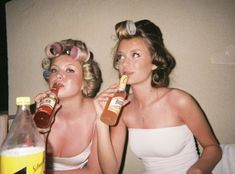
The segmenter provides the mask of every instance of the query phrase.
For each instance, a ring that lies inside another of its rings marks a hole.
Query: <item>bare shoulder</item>
[[[181,89],[175,88],[168,88],[169,92],[169,93],[171,96],[180,97],[191,97],[191,95],[187,92]]]
[[[195,103],[195,101],[192,95],[185,91],[180,89],[174,88],[170,88],[168,94],[169,92],[168,96],[169,102],[173,103],[179,107],[184,107],[193,103]]]

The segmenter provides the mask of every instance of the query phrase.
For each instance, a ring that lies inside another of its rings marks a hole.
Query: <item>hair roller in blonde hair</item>
[[[91,80],[95,78],[93,71],[92,73],[92,68],[90,64],[87,63],[83,65],[84,80]]]
[[[87,50],[87,57],[84,61],[84,62],[88,62],[88,59],[89,61],[91,54],[90,56],[90,52],[91,51]]]
[[[61,43],[57,42],[54,42],[54,43],[47,45],[45,49],[45,52],[48,57],[48,58],[52,58],[58,56],[63,50],[64,49]]]
[[[69,54],[67,55],[70,55],[74,60],[78,60],[80,56],[81,52],[81,50],[77,47],[72,47],[70,50]]]
[[[134,22],[130,20],[127,20],[126,23],[126,29],[129,35],[135,35],[136,33],[136,27]]]
[[[41,63],[43,69],[49,69],[50,67],[51,62],[48,58],[44,58]]]

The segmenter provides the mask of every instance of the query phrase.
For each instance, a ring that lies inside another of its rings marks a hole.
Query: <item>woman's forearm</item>
[[[100,121],[97,121],[97,125],[98,145],[98,157],[101,168],[103,173],[106,174],[114,174],[118,173],[120,164],[119,163],[115,154],[110,137],[109,126],[106,125]]]
[[[191,167],[187,173],[188,174],[195,173],[191,171],[194,171],[199,170],[201,174],[207,174],[211,173],[214,168],[216,165],[220,160],[222,156],[222,151],[219,145],[211,145],[204,148],[202,153],[198,161]]]

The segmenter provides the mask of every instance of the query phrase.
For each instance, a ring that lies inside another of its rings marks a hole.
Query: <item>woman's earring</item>
[[[157,68],[157,66],[153,64],[152,66],[152,70],[156,70]]]

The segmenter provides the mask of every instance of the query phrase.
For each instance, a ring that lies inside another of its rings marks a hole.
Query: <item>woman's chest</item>
[[[165,103],[160,103],[162,104],[152,104],[152,105],[140,108],[134,106],[130,106],[127,110],[123,112],[123,118],[127,126],[130,127],[150,128],[166,127],[181,124],[181,121],[176,111],[169,104]]]
[[[48,152],[49,152],[53,154],[53,156],[58,156],[69,157],[78,154],[84,150],[92,140],[91,140],[93,136],[94,126],[84,125],[79,125],[79,123],[76,127],[76,125],[65,127],[58,129],[52,129],[52,130],[48,137],[48,144],[47,142]]]
[[[193,148],[193,150],[195,150],[194,145],[194,141],[193,136],[191,132],[186,125],[180,125],[182,126],[168,127],[156,129],[129,129],[129,139],[130,145],[133,151],[140,157],[166,157],[174,155],[180,153],[186,146],[190,146],[188,148],[194,147]],[[145,143],[140,143],[142,142],[147,142]]]

